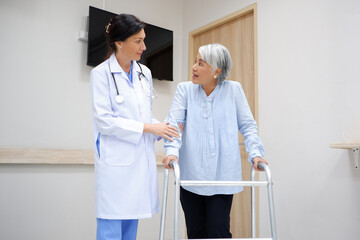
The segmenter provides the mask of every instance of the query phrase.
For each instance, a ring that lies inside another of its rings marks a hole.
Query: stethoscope
[[[143,91],[146,96],[153,99],[158,97],[158,96],[154,88],[152,88],[152,93],[151,95],[149,90],[146,90],[150,88],[150,85],[144,87],[143,84],[147,84],[143,82],[145,81],[141,81],[141,79],[143,76],[149,85],[150,83],[150,82],[143,72],[141,65],[137,62],[135,63],[137,63],[139,67],[141,72],[138,75],[139,81]],[[112,75],[117,94],[115,97],[115,103],[116,101],[119,105],[120,104],[124,102],[124,98],[121,94],[120,96],[118,88],[114,75],[115,74],[111,71],[110,62],[108,64],[110,72]]]

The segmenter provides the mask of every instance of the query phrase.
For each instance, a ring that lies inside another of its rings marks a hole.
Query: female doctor
[[[145,34],[144,29],[144,23],[134,16],[127,14],[120,14],[111,19],[105,30],[110,57],[91,71],[90,80],[94,128],[95,168],[95,196],[97,224],[97,240],[135,240],[139,218],[148,218],[159,211],[159,206],[157,184],[157,173],[154,149],[154,141],[160,136],[172,142],[172,137],[179,137],[177,129],[165,123],[161,123],[154,118],[151,112],[154,95],[151,72],[146,66],[137,63],[146,47],[144,43]]]

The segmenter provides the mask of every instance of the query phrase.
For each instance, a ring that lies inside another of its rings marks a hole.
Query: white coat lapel
[[[133,76],[134,88],[135,88],[138,100],[141,103],[139,107],[140,113],[142,118],[144,122],[148,122],[149,120],[149,116],[151,116],[151,100],[150,98],[146,96],[145,91],[149,91],[151,89],[144,89],[147,85],[140,81],[145,81],[147,80],[140,76],[142,72],[140,67],[139,64],[134,61],[133,70]]]

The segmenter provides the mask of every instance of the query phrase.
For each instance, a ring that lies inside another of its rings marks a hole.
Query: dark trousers
[[[233,236],[230,232],[230,214],[232,203],[233,195],[222,195],[204,196],[192,193],[186,190],[181,187],[180,192],[180,199],[185,216],[188,238],[191,239],[218,238],[230,238]]]

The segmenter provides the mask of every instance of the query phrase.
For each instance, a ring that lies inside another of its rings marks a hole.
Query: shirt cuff
[[[140,140],[143,135],[144,127],[144,123],[140,122],[136,124],[134,124],[134,129],[136,133],[137,131],[136,137],[135,144],[138,144]]]
[[[171,147],[168,147],[164,150],[166,150],[166,156],[173,155],[177,157],[178,159],[179,157],[179,150],[175,148]]]
[[[262,159],[263,155],[259,150],[253,150],[248,156],[248,161],[253,164],[252,158],[253,159],[255,157],[261,157]]]

